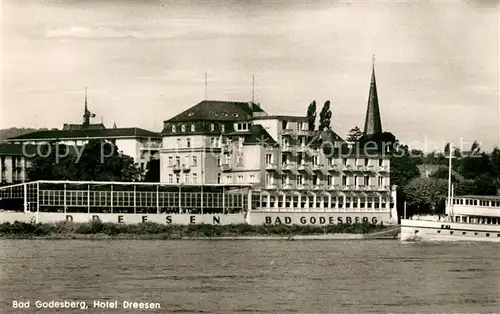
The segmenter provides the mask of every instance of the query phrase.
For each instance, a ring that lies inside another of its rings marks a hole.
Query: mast
[[[205,100],[207,100],[207,72],[205,72]]]
[[[447,207],[446,214],[452,215],[451,206],[451,199],[452,187],[451,183],[452,165],[452,147],[451,143],[447,146],[449,146],[449,162],[448,185],[448,190]]]
[[[253,74],[252,77],[252,103],[255,103],[255,79]]]

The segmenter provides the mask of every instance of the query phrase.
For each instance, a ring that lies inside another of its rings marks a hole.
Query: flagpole
[[[449,147],[449,162],[448,185],[448,194],[447,205],[448,205],[446,213],[447,214],[451,216],[451,186],[452,162],[452,146],[450,142]]]

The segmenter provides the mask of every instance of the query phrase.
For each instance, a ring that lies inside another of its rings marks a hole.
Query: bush
[[[363,234],[379,230],[384,228],[383,226],[366,223],[318,226],[304,225],[250,225],[246,224],[224,225],[210,225],[206,224],[190,225],[162,225],[149,222],[137,224],[124,224],[104,223],[98,220],[84,223],[63,222],[39,224],[21,222],[7,223],[0,224],[0,236],[19,236],[23,237],[32,236],[37,236],[83,234],[88,235],[93,234],[120,235],[118,234],[140,235],[161,235],[161,238],[169,239],[187,237],[198,237],[207,238],[229,236],[227,237],[242,236],[280,236],[309,235],[331,233],[352,233]]]

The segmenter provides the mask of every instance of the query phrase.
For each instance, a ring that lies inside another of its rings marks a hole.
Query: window
[[[215,138],[211,138],[210,141],[210,147],[213,148],[215,147]]]
[[[380,188],[383,184],[383,177],[378,177],[378,185]]]
[[[274,180],[273,181],[273,176],[271,174],[267,173],[266,176],[266,183],[268,184],[272,184]]]
[[[191,146],[191,139],[187,138],[186,141],[187,148],[190,148]]]
[[[210,126],[210,131],[214,131],[215,130],[215,126],[216,125],[212,124]]]
[[[226,175],[226,183],[232,183],[231,180],[232,182],[231,178],[232,177],[228,175],[227,177]]]
[[[198,183],[197,174],[195,173],[192,174],[193,178],[193,184],[197,184]]]
[[[184,161],[183,164],[184,165],[188,166],[189,165],[190,157],[189,155],[185,155]]]
[[[243,181],[243,177],[244,179],[243,175],[238,175],[238,183],[242,183]]]
[[[343,158],[343,165],[347,165],[347,158]]]
[[[185,174],[184,182],[187,184],[189,184],[189,174]]]
[[[342,176],[342,185],[345,186],[347,185],[347,177],[346,176]]]
[[[369,162],[369,159],[367,158],[365,158],[364,163],[365,166],[368,166]]]
[[[299,185],[303,184],[303,179],[302,175],[297,175],[296,180],[297,185]]]
[[[288,182],[288,178],[287,175],[282,175],[281,178],[282,184],[286,184]]]
[[[170,156],[168,158],[168,165],[169,167],[173,166],[173,158],[174,157]]]
[[[379,167],[382,167],[383,165],[383,159],[379,159]]]
[[[183,123],[181,126],[181,132],[185,132],[186,131],[186,127]]]
[[[176,176],[176,183],[179,184],[180,182],[180,176],[178,173]]]
[[[221,174],[219,173],[217,177],[217,183],[220,184],[221,184]]]
[[[327,177],[327,185],[330,185],[328,186],[332,185],[332,177],[333,176],[329,175]]]
[[[225,132],[225,125],[221,124],[223,125],[220,126],[221,132]]]
[[[221,158],[219,157],[217,157],[217,166],[219,166],[220,168],[221,164]]]
[[[177,148],[180,148],[181,146],[181,139],[179,138],[177,138]]]
[[[179,166],[180,166],[180,156],[176,156],[176,165]]]
[[[271,164],[272,162],[272,154],[266,154],[265,161],[266,159],[266,164]]]
[[[255,183],[256,182],[255,177],[255,175],[250,175],[250,181],[251,183]]]
[[[366,176],[364,178],[364,184],[365,186],[369,186],[369,178],[370,177]]]
[[[191,124],[190,129],[191,132],[195,132],[195,125],[193,124]]]
[[[287,129],[288,125],[287,121],[282,121],[282,129],[285,130]]]
[[[319,165],[319,156],[317,155],[316,154],[313,158],[313,164],[315,165]]]
[[[169,183],[173,183],[173,176],[174,175],[170,174],[168,176],[168,181]]]
[[[197,166],[197,156],[193,156],[192,159],[192,164],[193,166]]]
[[[172,125],[172,133],[176,133],[176,125]]]

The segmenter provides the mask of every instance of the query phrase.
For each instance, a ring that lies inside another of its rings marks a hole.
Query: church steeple
[[[368,102],[365,121],[364,132],[365,135],[371,135],[375,134],[382,133],[382,129],[380,113],[377,91],[374,64],[375,58],[373,55],[372,62],[372,71]]]
[[[91,114],[89,110],[88,111],[87,94],[87,87],[85,87],[85,105],[83,117],[83,124],[84,126],[88,126],[90,123],[90,118]]]

